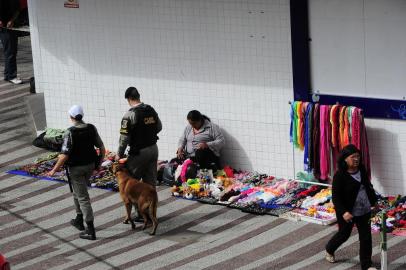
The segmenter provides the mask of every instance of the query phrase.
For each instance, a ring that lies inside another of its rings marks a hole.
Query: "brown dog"
[[[115,174],[119,187],[120,195],[125,205],[126,211],[126,217],[123,222],[127,224],[130,222],[133,230],[135,228],[135,224],[131,218],[131,214],[132,206],[137,206],[139,212],[142,216],[144,220],[144,225],[142,228],[143,231],[147,226],[148,220],[149,218],[152,222],[152,229],[149,235],[154,235],[156,231],[158,225],[158,221],[156,217],[157,211],[158,197],[155,188],[148,184],[142,182],[130,176],[130,175],[124,164],[114,163],[113,166],[113,173]]]

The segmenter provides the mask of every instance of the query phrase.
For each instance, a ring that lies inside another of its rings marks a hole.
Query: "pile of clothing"
[[[300,209],[296,215],[302,215],[311,216],[315,218],[330,219],[335,219],[334,212],[334,208],[331,202],[331,188],[307,183],[305,184],[292,180],[285,179],[258,173],[257,172],[235,171],[228,166],[223,169],[213,173],[211,170],[198,170],[196,176],[192,178],[188,178],[182,175],[182,171],[187,171],[186,166],[190,166],[191,162],[186,162],[178,166],[179,176],[175,176],[176,182],[172,189],[172,195],[179,197],[197,200],[204,203],[227,205],[229,207],[239,209],[243,211],[258,214],[268,214],[278,216],[294,209]]]
[[[386,222],[386,231],[396,235],[406,236],[406,196],[399,196],[395,197],[379,197],[378,203],[377,210],[374,211],[373,216],[371,220],[371,224],[372,230],[377,232],[381,230],[382,226],[382,213],[385,212],[387,217]]]

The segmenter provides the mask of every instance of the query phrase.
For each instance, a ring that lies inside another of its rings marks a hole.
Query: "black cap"
[[[138,91],[135,87],[131,87],[127,88],[127,89],[125,93],[125,99],[129,99],[138,100],[140,99],[140,95]]]

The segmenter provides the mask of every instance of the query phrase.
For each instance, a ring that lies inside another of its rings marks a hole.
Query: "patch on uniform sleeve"
[[[63,141],[62,148],[61,146],[61,151],[62,153],[66,153],[70,152],[69,142],[69,138],[67,137],[65,137]]]
[[[128,121],[127,119],[123,119],[121,122],[121,126],[120,131],[121,134],[127,134],[129,133],[128,126]]]
[[[144,120],[144,124],[147,125],[155,124],[156,122],[153,116],[149,117],[145,117]]]

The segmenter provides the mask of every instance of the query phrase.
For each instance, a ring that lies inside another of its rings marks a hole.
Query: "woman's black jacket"
[[[337,216],[342,216],[346,212],[352,213],[353,208],[361,185],[362,183],[365,187],[366,191],[369,201],[372,207],[377,202],[377,198],[374,190],[372,185],[367,176],[366,172],[364,168],[360,168],[361,176],[361,184],[357,181],[347,172],[341,171],[337,171],[333,178],[332,191],[332,199],[336,212]]]

